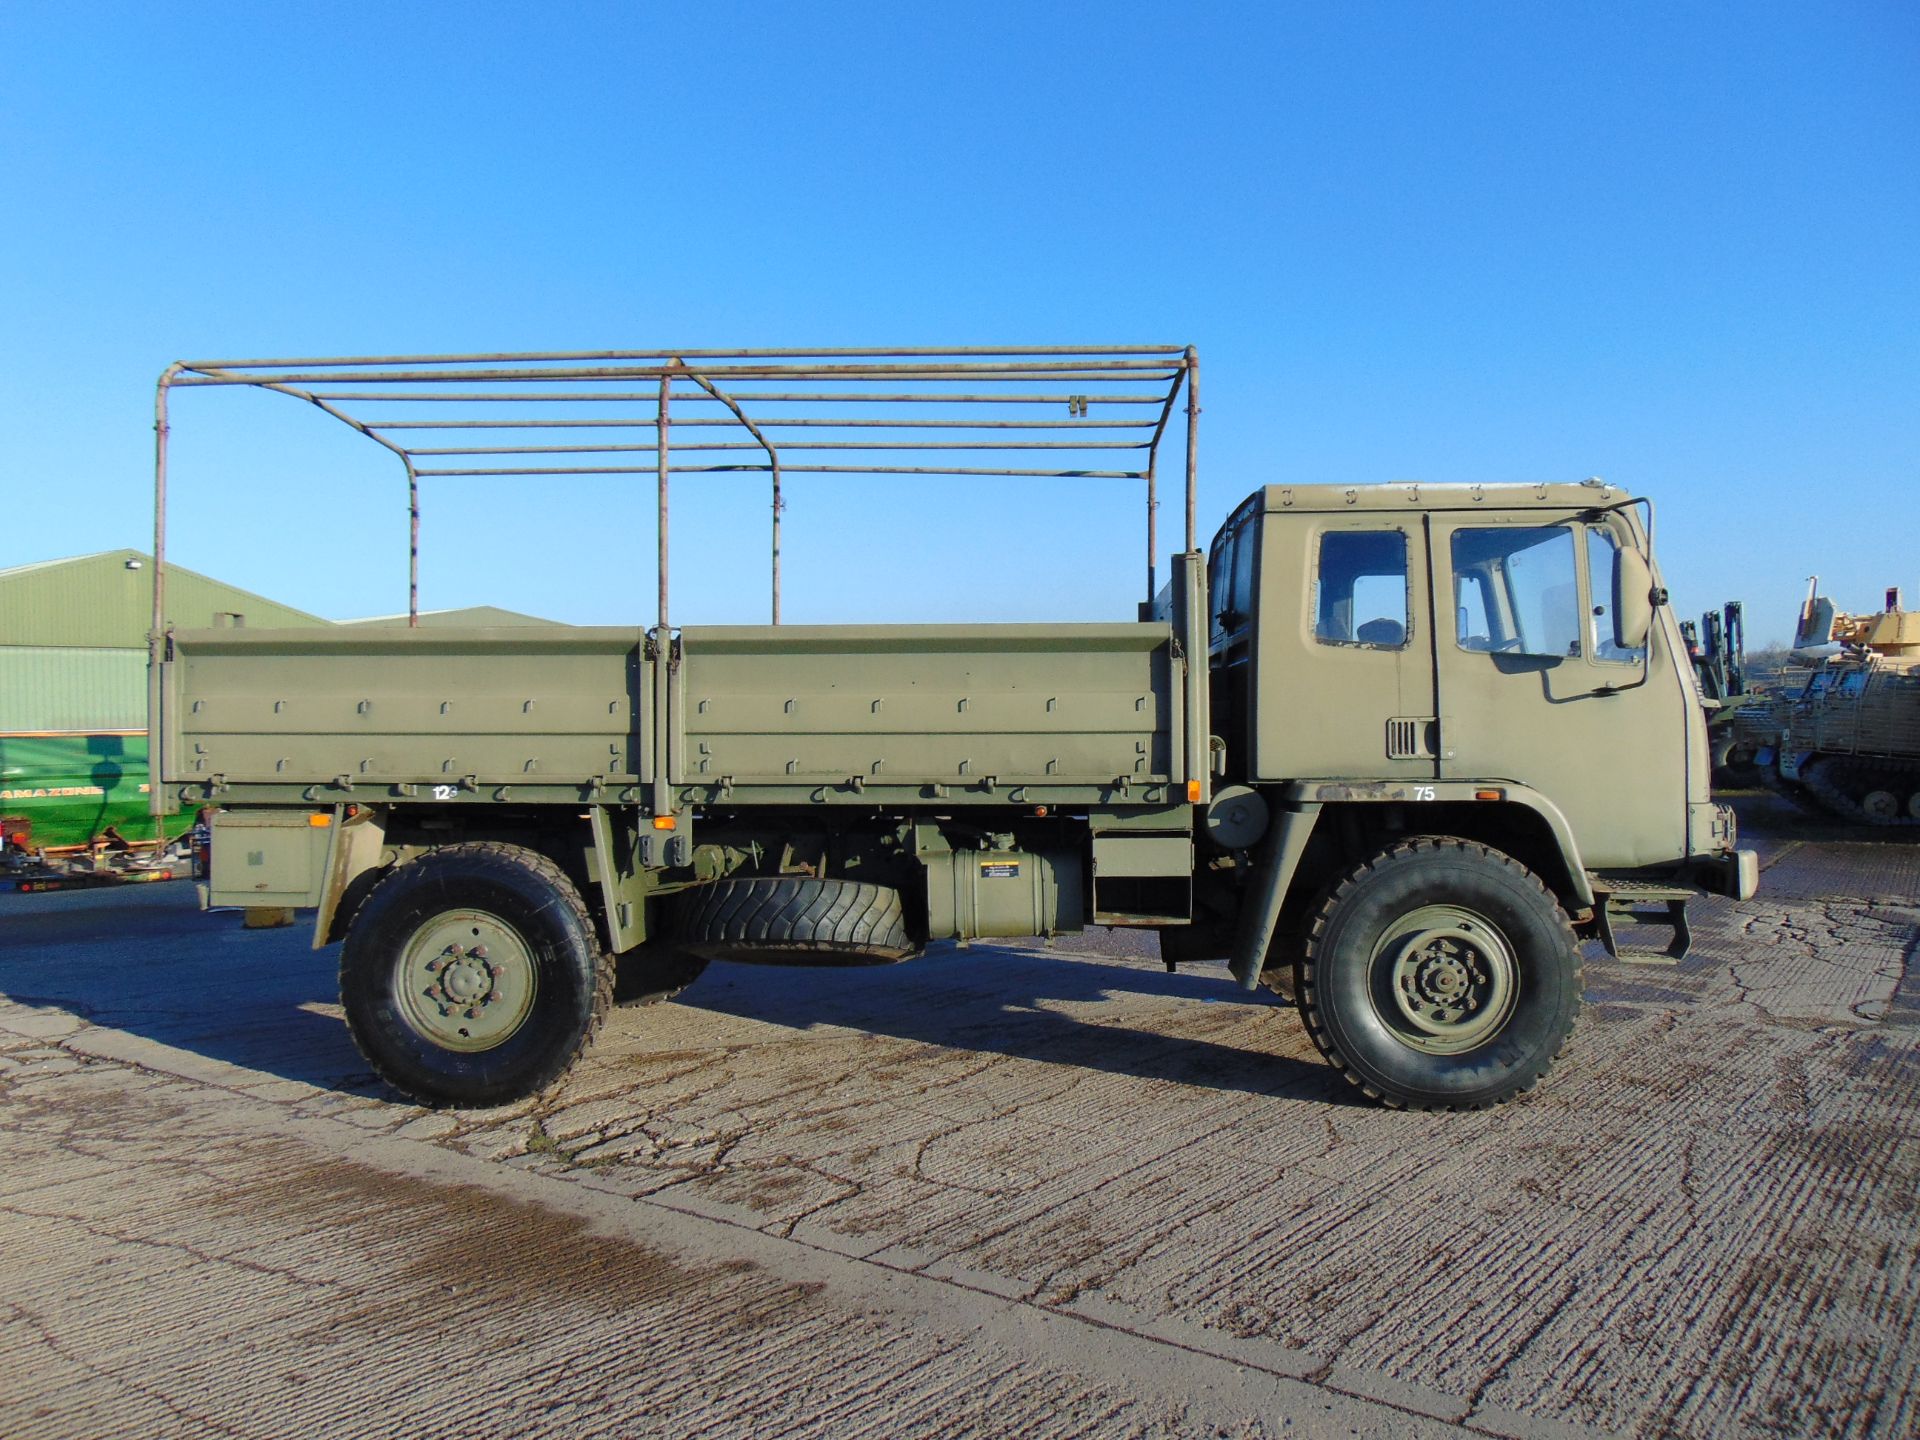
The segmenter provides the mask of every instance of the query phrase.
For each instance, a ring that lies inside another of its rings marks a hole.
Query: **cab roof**
[[[1596,478],[1578,482],[1547,482],[1512,484],[1433,484],[1422,482],[1394,482],[1351,485],[1269,485],[1262,489],[1262,508],[1269,513],[1291,511],[1321,512],[1441,509],[1578,509],[1618,505],[1634,499],[1629,491]]]

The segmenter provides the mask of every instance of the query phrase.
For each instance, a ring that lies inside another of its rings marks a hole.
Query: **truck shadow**
[[[1181,974],[1084,955],[1058,956],[1017,947],[977,944],[966,951],[944,944],[903,965],[852,969],[811,969],[716,963],[676,1003],[718,1014],[792,1028],[834,1026],[928,1044],[1202,1088],[1345,1105],[1367,1103],[1320,1058],[1279,1053],[1279,1046],[1307,1045],[1292,1011],[1264,991],[1252,996],[1238,989],[1219,964]],[[1241,1037],[1257,1015],[1262,1049],[1251,1049],[1190,1033],[1228,1028]],[[1147,1001],[1166,1021],[1166,1029],[1134,1028]]]
[[[800,1030],[829,1025],[932,1045],[1215,1090],[1342,1104],[1365,1103],[1320,1059],[1281,1052],[1306,1045],[1292,1014],[1269,996],[1241,993],[1217,966],[1172,975],[1146,965],[982,943],[966,951],[944,945],[903,966],[819,970],[717,963],[673,1005],[617,1012],[609,1028],[669,1026],[679,1006]],[[288,930],[247,931],[236,912],[199,912],[191,886],[169,885],[8,898],[0,912],[0,999],[61,1012],[262,1076],[344,1093],[393,1095],[373,1076],[353,1045],[337,1007],[337,947],[312,951],[306,919]],[[1260,1017],[1258,1050],[1205,1037],[1228,1014]],[[1166,1029],[1136,1028],[1149,1007]]]
[[[214,1061],[324,1089],[370,1093],[381,1089],[354,1046],[337,1009],[337,950],[313,951],[307,922],[282,930],[246,931],[237,912],[201,913],[191,885],[176,883],[46,895],[0,897],[0,996],[29,1007],[54,1009]]]

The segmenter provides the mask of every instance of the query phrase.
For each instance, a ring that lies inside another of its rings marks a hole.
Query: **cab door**
[[[1663,610],[1643,647],[1619,646],[1612,621],[1619,550],[1640,543],[1636,528],[1619,512],[1542,513],[1503,516],[1434,514],[1431,524],[1436,645],[1443,779],[1518,782],[1541,792],[1564,812],[1592,868],[1631,867],[1686,854],[1688,695],[1669,683],[1672,640]]]
[[[1265,518],[1260,588],[1257,779],[1430,780],[1436,778],[1438,729],[1433,666],[1434,626],[1430,623],[1427,544],[1422,517],[1375,511],[1330,515],[1269,510]]]

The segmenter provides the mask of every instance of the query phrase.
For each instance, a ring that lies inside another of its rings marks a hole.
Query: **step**
[[[1607,890],[1595,884],[1596,920],[1600,938],[1610,957],[1627,964],[1666,966],[1677,965],[1690,952],[1691,932],[1684,908],[1696,892],[1684,887],[1653,885],[1618,886]],[[1657,946],[1624,942],[1616,931],[1619,926],[1668,929],[1667,943]]]

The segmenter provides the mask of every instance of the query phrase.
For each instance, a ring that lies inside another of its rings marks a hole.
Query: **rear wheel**
[[[399,868],[373,890],[343,944],[340,978],[343,1007],[354,1042],[376,1072],[396,1089],[427,1105],[492,1106],[526,1098],[553,1084],[571,1067],[599,1025],[611,1001],[613,971],[574,885],[552,860],[522,847],[487,842],[447,846]]]
[[[1327,895],[1312,922],[1297,986],[1302,1013],[1316,1046],[1352,1083],[1392,1106],[1421,1109],[1478,1108],[1500,1103],[1530,1088],[1547,1072],[1570,1038],[1580,1001],[1581,973],[1577,941],[1557,901],[1524,865],[1486,846],[1447,837],[1423,837],[1396,844],[1354,870]]]

